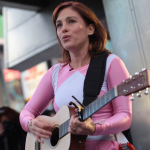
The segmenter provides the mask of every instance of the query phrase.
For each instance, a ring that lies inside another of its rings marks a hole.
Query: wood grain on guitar
[[[85,136],[81,136],[80,140],[77,140],[76,135],[73,135],[69,133],[68,132],[69,123],[71,115],[75,114],[74,108],[73,108],[66,105],[60,109],[54,117],[43,116],[45,120],[51,124],[53,126],[52,131],[52,136],[47,139],[42,139],[44,142],[44,144],[39,144],[36,140],[34,136],[30,133],[27,134],[26,145],[26,150],[84,150],[85,148]],[[95,100],[87,106],[86,107],[82,109],[82,114],[83,122],[93,114],[110,102],[115,98],[119,96],[125,96],[130,95],[132,94],[131,100],[133,100],[133,94],[133,93],[140,92],[136,94],[139,98],[141,95],[141,90],[146,89],[145,93],[147,96],[148,92],[148,87],[150,87],[150,71],[146,69],[145,69],[141,72],[137,73],[129,78],[129,79],[124,80],[122,83],[117,86],[116,86],[99,98]],[[129,143],[128,143],[124,145],[120,145],[120,149],[119,150],[130,150],[135,150],[135,148]]]

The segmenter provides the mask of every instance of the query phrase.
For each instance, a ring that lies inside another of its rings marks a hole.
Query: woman
[[[62,59],[61,63],[54,66],[49,70],[47,72],[42,79],[37,88],[31,99],[27,104],[21,113],[20,117],[20,121],[23,128],[26,131],[32,132],[35,136],[38,141],[42,143],[41,137],[48,138],[52,134],[50,131],[52,127],[49,123],[48,125],[40,115],[45,109],[49,103],[49,100],[54,98],[54,107],[56,112],[64,105],[68,105],[71,100],[73,102],[72,95],[76,96],[82,103],[83,101],[83,85],[86,73],[92,56],[107,50],[105,48],[106,41],[107,37],[106,33],[98,19],[92,11],[84,5],[78,2],[64,2],[57,6],[53,13],[53,22],[55,27],[58,40],[62,49]],[[82,135],[88,135],[86,142],[85,149],[88,150],[94,149],[103,150],[118,149],[118,144],[113,134],[120,132],[129,128],[131,123],[132,118],[131,109],[131,102],[129,101],[129,97],[119,97],[108,104],[93,115],[91,120],[90,117],[87,122],[80,122],[76,115],[71,116],[70,125],[68,131],[73,134]],[[123,80],[129,77],[129,75],[122,61],[115,55],[111,53],[107,59],[105,76],[103,85],[101,90],[99,94],[99,98],[101,96],[116,85],[120,84]],[[52,76],[53,72],[58,66],[59,69],[58,76]]]
[[[20,125],[19,120],[19,113],[12,109],[8,107],[4,107],[0,108],[0,149],[3,150],[24,150],[25,148],[25,146],[26,132],[23,131]]]

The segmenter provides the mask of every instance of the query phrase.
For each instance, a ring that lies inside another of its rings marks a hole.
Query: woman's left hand
[[[91,118],[86,119],[84,122],[80,122],[79,119],[79,117],[75,114],[76,115],[72,115],[70,121],[69,128],[69,132],[73,134],[80,135],[90,135],[95,132],[96,126],[94,122],[93,122]]]

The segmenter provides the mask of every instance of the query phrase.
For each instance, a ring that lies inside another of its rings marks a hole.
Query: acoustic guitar
[[[60,109],[54,117],[43,116],[47,122],[51,124],[53,126],[52,131],[52,136],[47,139],[42,139],[44,142],[44,144],[39,144],[41,143],[37,142],[33,134],[28,132],[26,140],[26,145],[25,150],[84,150],[85,148],[85,141],[86,137],[84,136],[78,136],[68,133],[68,130],[70,118],[75,112],[73,107],[70,107],[66,105]],[[126,96],[131,95],[130,100],[134,100],[133,93],[137,92],[137,96],[140,97],[141,95],[141,90],[145,89],[145,93],[147,96],[148,92],[148,87],[150,87],[150,71],[144,68],[141,72],[137,73],[129,78],[123,81],[119,85],[114,87],[109,91],[102,96],[95,100],[87,106],[85,107],[84,108],[76,104],[71,102],[70,104],[74,104],[77,108],[80,121],[84,121],[91,116],[100,109],[117,97],[122,96]],[[135,150],[135,149],[130,143],[127,143],[120,145],[120,150]]]

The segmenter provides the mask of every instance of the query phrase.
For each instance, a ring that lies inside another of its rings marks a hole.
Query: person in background
[[[39,116],[47,107],[51,99],[54,99],[54,108],[56,112],[64,105],[68,105],[70,101],[73,101],[72,95],[74,95],[82,104],[83,100],[83,93],[84,81],[89,65],[91,58],[105,51],[109,51],[105,47],[107,40],[107,35],[99,20],[93,12],[87,7],[83,4],[78,2],[74,2],[64,2],[57,6],[53,13],[53,22],[56,30],[56,34],[62,51],[62,61],[58,64],[51,67],[44,76],[41,80],[35,92],[30,100],[26,105],[22,111],[20,115],[20,121],[23,128],[26,132],[31,132],[40,143],[44,143],[43,138],[49,138],[52,134],[51,130],[52,128],[52,124],[46,122],[42,116]],[[119,150],[119,144],[115,138],[115,134],[122,131],[126,130],[130,127],[132,119],[132,103],[128,97],[121,96],[116,98],[94,114],[92,115],[92,119],[88,118],[85,122],[80,122],[78,117],[76,114],[71,117],[68,131],[72,134],[79,135],[88,135],[85,144],[85,150]],[[129,78],[129,74],[124,64],[120,58],[114,54],[110,54],[107,59],[105,75],[103,85],[98,97],[102,96],[104,94],[116,85],[120,84],[125,79]],[[57,68],[58,74],[54,72]]]
[[[8,107],[1,107],[0,110],[0,150],[25,150],[25,146],[26,132],[23,130],[22,129],[19,120],[19,113],[16,111]]]

